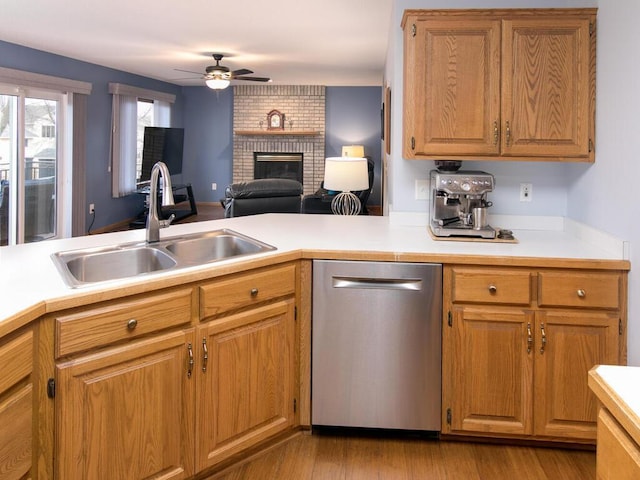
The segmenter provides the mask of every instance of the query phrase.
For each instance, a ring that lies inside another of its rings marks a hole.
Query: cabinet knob
[[[495,285],[491,284],[488,288],[490,294],[495,294],[497,291],[497,287]]]
[[[583,298],[587,295],[586,294],[585,290],[581,289],[578,289],[577,291],[577,295],[579,298]]]
[[[250,293],[252,297],[256,297],[257,296],[259,292],[257,288],[252,288],[250,292]]]
[[[134,330],[137,326],[138,323],[136,319],[131,319],[127,322],[127,326],[128,330]]]

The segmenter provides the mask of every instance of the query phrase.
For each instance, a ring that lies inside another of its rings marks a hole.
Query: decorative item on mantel
[[[277,110],[271,110],[267,115],[267,130],[284,130],[285,124],[285,115]]]
[[[328,190],[341,191],[333,199],[331,203],[331,209],[334,214],[345,215],[358,215],[361,210],[361,203],[358,197],[352,191],[366,190],[369,186],[367,159],[362,157],[344,157],[326,157],[325,164],[323,187]]]

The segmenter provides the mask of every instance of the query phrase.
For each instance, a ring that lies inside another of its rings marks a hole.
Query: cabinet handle
[[[132,331],[136,328],[138,323],[136,319],[131,319],[127,322],[127,326],[128,330]]]
[[[494,125],[493,123],[494,129],[494,133],[493,144],[494,146],[498,144],[499,138],[499,132],[498,121],[494,121]]]
[[[540,353],[542,354],[544,353],[547,341],[546,336],[546,332],[544,327],[544,323],[541,323],[541,333],[542,335]]]
[[[208,350],[207,345],[206,338],[203,338],[202,342],[203,348],[203,353],[202,372],[206,372],[208,361],[209,356],[208,355]]]
[[[586,291],[582,289],[578,289],[577,292],[577,296],[580,298],[584,298],[586,295]]]
[[[188,351],[188,357],[187,374],[187,378],[191,378],[192,372],[193,371],[194,361],[193,348],[191,343],[188,343],[187,347]]]
[[[533,339],[531,327],[531,323],[527,323],[527,353],[530,353],[532,349],[533,343]]]
[[[252,297],[256,297],[257,296],[259,292],[258,288],[252,288],[250,292],[250,294]]]
[[[497,293],[497,287],[495,285],[491,284],[488,288],[490,294],[492,294],[492,295]]]
[[[506,146],[510,146],[511,140],[511,133],[510,124],[508,120],[506,123]]]

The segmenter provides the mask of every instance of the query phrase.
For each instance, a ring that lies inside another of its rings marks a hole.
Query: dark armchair
[[[325,189],[322,182],[319,189],[313,194],[304,196],[302,202],[302,213],[313,214],[332,214],[331,203],[335,195],[341,192],[330,191]],[[365,190],[351,192],[357,195],[361,203],[361,215],[368,215],[367,202],[373,188],[374,176],[374,162],[368,158],[368,166],[369,188]]]

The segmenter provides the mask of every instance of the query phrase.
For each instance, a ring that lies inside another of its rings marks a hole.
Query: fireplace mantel
[[[320,135],[321,132],[312,130],[237,130],[233,133],[240,136],[313,136]]]

